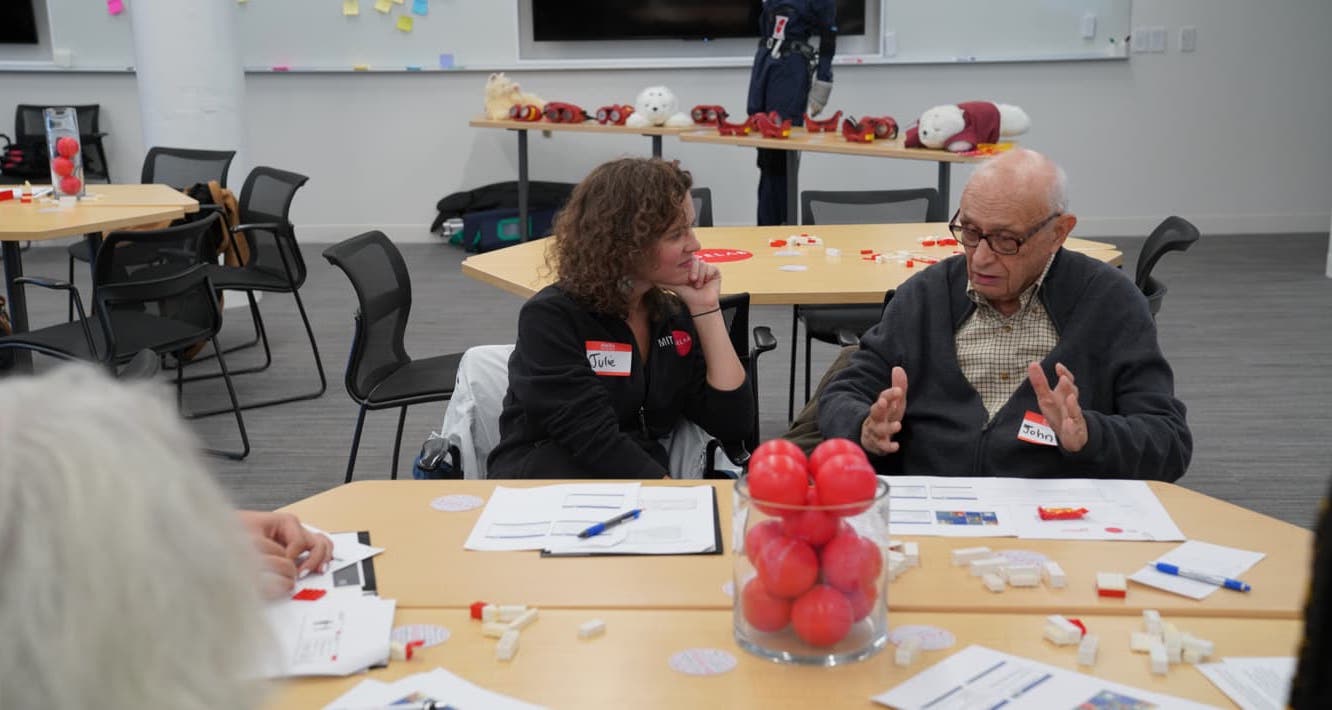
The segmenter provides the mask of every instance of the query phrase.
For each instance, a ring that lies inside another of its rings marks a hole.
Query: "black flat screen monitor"
[[[0,44],[38,44],[38,37],[34,4],[34,0],[0,0]]]
[[[758,17],[763,4],[758,0],[532,0],[533,37],[536,42],[644,39],[710,39],[758,37]],[[836,0],[839,35],[863,35],[865,31],[865,0]]]

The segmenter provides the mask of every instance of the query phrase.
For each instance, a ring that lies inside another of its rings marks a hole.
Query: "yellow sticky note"
[[[403,32],[411,32],[413,29],[413,18],[410,16],[404,15],[398,17],[396,27],[399,30]]]
[[[381,13],[389,13],[391,9],[391,0],[376,0],[374,7],[375,10]]]
[[[359,16],[359,0],[343,0],[343,12],[344,16]]]
[[[357,64],[353,66],[353,71],[368,71],[370,67],[368,64]]]

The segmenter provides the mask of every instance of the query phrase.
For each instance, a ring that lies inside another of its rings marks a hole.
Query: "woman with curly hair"
[[[547,257],[557,281],[534,295],[520,311],[516,347],[509,361],[509,385],[500,420],[501,440],[488,459],[489,478],[625,478],[698,477],[705,466],[700,453],[695,457],[696,425],[718,440],[736,441],[751,435],[753,399],[744,369],[731,344],[719,306],[720,272],[697,258],[690,174],[674,164],[656,159],[621,159],[598,166],[578,185],[557,218]]]

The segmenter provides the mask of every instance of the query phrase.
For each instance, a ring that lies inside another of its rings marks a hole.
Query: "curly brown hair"
[[[566,204],[556,217],[551,241],[547,249],[547,266],[554,271],[560,286],[579,303],[594,311],[627,317],[630,294],[623,283],[652,264],[659,240],[686,219],[682,206],[692,186],[692,176],[675,162],[652,158],[623,158],[600,165],[578,184]],[[645,297],[651,313],[662,313],[672,300],[665,291],[653,290]]]

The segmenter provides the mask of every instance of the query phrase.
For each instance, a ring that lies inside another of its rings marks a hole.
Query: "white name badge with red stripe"
[[[1056,434],[1042,415],[1028,410],[1025,415],[1017,436],[1019,440],[1038,445],[1053,446],[1058,446]]]
[[[783,15],[776,15],[772,37],[781,40],[785,38],[785,31],[789,18]]]
[[[630,344],[601,341],[585,341],[586,353],[589,365],[597,375],[627,377],[631,375],[633,350]]]

